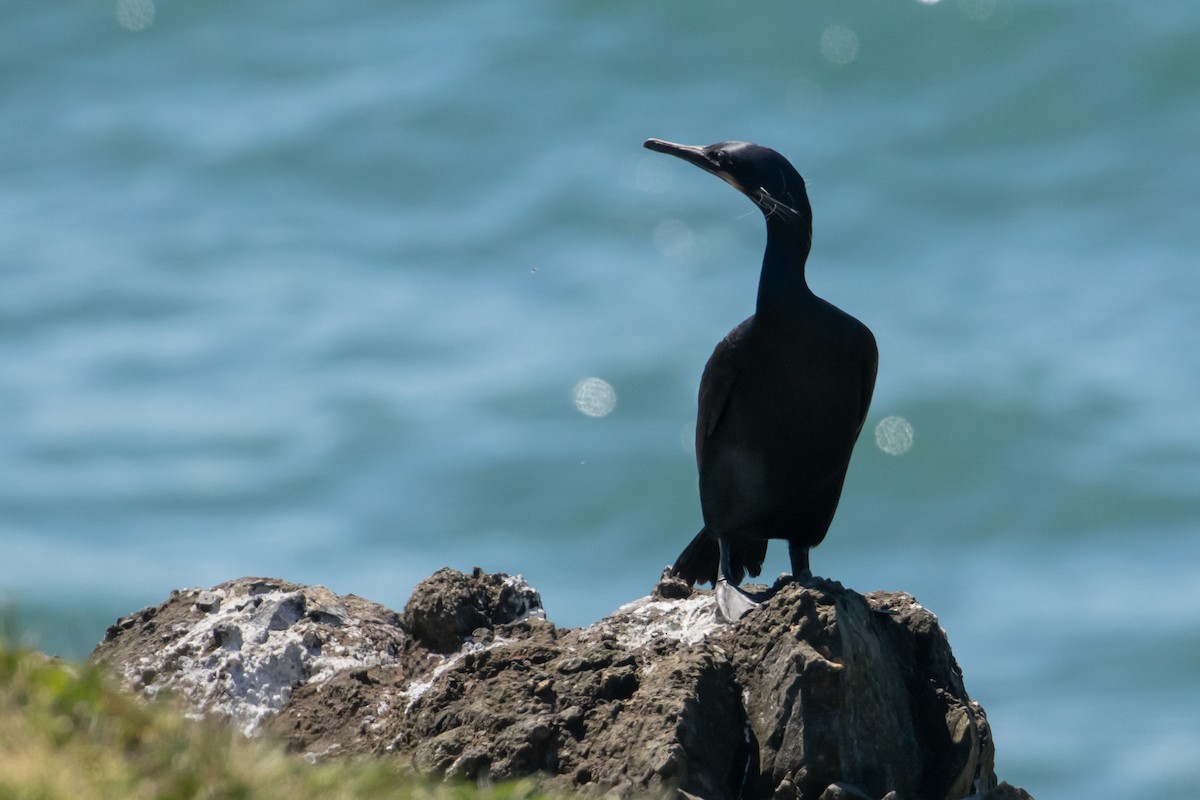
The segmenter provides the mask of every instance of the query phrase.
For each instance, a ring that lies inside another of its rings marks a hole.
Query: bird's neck
[[[811,243],[811,231],[767,219],[767,241],[760,278],[757,301],[756,316],[771,318],[778,315],[794,314],[798,305],[813,297],[805,278],[805,266]]]

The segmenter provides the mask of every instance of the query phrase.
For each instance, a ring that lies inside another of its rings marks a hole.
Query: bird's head
[[[804,180],[787,159],[774,150],[755,144],[736,141],[721,142],[706,146],[683,145],[652,138],[644,142],[645,148],[679,157],[724,180],[752,200],[762,211],[768,221],[776,220],[811,236],[812,215]]]

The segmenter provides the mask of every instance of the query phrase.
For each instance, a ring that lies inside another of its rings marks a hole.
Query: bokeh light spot
[[[680,441],[683,451],[694,458],[696,454],[696,426],[694,422],[688,420],[682,427],[680,433]]]
[[[665,159],[641,159],[638,164],[635,173],[635,185],[641,191],[649,193],[661,193],[667,190],[672,180],[672,176]]]
[[[886,417],[879,422],[875,429],[875,440],[878,447],[886,453],[893,455],[902,455],[912,447],[914,439],[914,433],[913,426],[903,417],[893,415]]]
[[[859,40],[854,31],[842,25],[835,24],[826,28],[821,35],[819,49],[822,56],[831,63],[837,65],[843,65],[854,61],[858,54],[859,48]]]
[[[119,25],[131,31],[141,31],[153,24],[156,11],[154,0],[116,0],[115,9],[115,16]]]
[[[1005,27],[1011,19],[1013,11],[1011,3],[1007,0],[958,0],[958,7],[963,14],[974,21],[982,23],[987,27],[994,29]]]
[[[578,382],[573,391],[573,402],[576,409],[587,416],[596,417],[603,417],[612,412],[615,407],[617,398],[615,390],[612,385],[602,379],[595,377],[588,377]]]
[[[655,227],[653,235],[654,242],[660,253],[668,259],[680,259],[687,256],[693,247],[694,239],[691,229],[685,222],[675,219],[669,219],[660,223]]]

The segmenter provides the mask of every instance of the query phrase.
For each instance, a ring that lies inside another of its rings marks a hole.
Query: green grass
[[[190,720],[166,702],[146,704],[115,687],[98,668],[88,665],[70,665],[31,651],[11,648],[0,642],[0,798],[7,800],[262,800],[347,800],[405,798],[428,800],[529,800],[543,797],[533,782],[516,782],[485,789],[418,778],[383,759],[332,761],[313,765],[269,742],[249,741],[228,727],[212,722]]]

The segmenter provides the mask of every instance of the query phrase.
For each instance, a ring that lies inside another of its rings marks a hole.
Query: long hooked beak
[[[721,169],[707,151],[705,147],[675,143],[651,137],[645,141],[643,146],[648,149],[680,158],[724,180],[754,202],[764,213],[767,217],[776,216],[788,222],[797,222],[802,217],[795,208],[771,195],[764,187],[748,187],[743,185],[729,173]]]
[[[650,150],[675,156],[691,163],[710,173],[717,174],[719,169],[701,146],[678,144],[655,138],[650,138],[645,141],[643,146]]]

